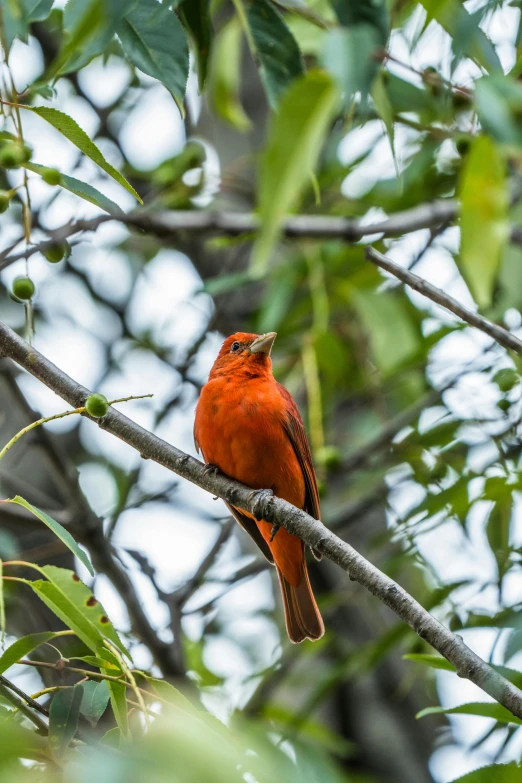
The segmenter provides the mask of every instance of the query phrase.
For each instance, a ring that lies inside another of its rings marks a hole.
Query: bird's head
[[[277,334],[273,331],[262,335],[243,333],[237,333],[230,336],[225,340],[215,361],[210,374],[210,378],[231,373],[239,373],[254,376],[263,375],[271,372],[271,350]]]

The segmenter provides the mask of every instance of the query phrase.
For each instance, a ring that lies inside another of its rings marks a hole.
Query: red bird
[[[291,394],[273,378],[270,354],[277,333],[271,332],[263,335],[236,333],[225,340],[210,373],[208,383],[203,387],[196,411],[194,434],[196,448],[201,451],[207,464],[254,489],[271,489],[275,495],[304,510],[316,519],[320,519],[320,503],[311,453],[303,423]],[[306,639],[318,640],[324,633],[324,625],[310,585],[303,542],[282,527],[271,540],[272,526],[265,521],[258,521],[247,512],[229,505],[230,511],[238,522],[254,540],[270,563],[275,564],[281,588],[287,630],[290,641],[298,643]]]

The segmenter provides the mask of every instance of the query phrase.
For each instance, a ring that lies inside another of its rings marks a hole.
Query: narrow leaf
[[[384,45],[388,37],[389,27],[389,20],[386,5],[386,0],[373,0],[371,3],[366,0],[334,0],[333,5],[335,11],[342,26],[349,28],[359,25],[367,25],[373,28],[378,34],[379,44]]]
[[[142,204],[142,201],[140,197],[123,175],[107,162],[99,149],[89,137],[71,117],[64,113],[54,108],[41,106],[37,107],[24,106],[24,108],[33,112],[52,125],[79,149],[99,166],[103,170],[129,192]]]
[[[19,660],[46,642],[57,637],[63,635],[63,632],[41,632],[24,636],[17,640],[6,649],[0,658],[0,674],[2,674]]]
[[[28,42],[29,27],[32,22],[44,21],[48,16],[51,10],[53,4],[53,0],[0,0],[0,5],[2,21],[2,25],[8,52],[15,38]]]
[[[108,618],[103,607],[94,597],[92,593],[80,580],[78,576],[71,571],[53,566],[45,566],[42,570],[49,581],[39,580],[28,583],[40,598],[96,655],[104,645],[103,639],[106,638],[118,647],[124,654],[129,655]]]
[[[254,0],[247,8],[247,20],[255,47],[260,69],[260,73],[270,106],[276,108],[280,98],[283,93],[295,79],[299,78],[304,72],[304,66],[298,45],[279,12],[266,0]]]
[[[123,739],[129,738],[129,727],[126,694],[127,686],[122,683],[118,683],[113,681],[107,681],[110,694],[111,704],[117,724]]]
[[[3,562],[0,558],[0,637],[0,645],[3,647],[5,639],[6,623],[5,607],[5,603],[3,583]]]
[[[96,56],[103,53],[110,44],[123,14],[131,8],[136,0],[68,0],[64,10],[63,24],[64,30],[64,44],[55,62],[51,68],[51,73],[68,73],[78,70],[86,65]]]
[[[60,186],[112,215],[123,215],[124,213],[118,205],[95,188],[89,184],[67,175],[62,174]],[[25,168],[38,174],[45,170],[47,167],[33,162],[24,164]]]
[[[130,12],[126,14],[117,28],[117,32],[126,55],[135,66],[145,73],[161,82],[171,92],[182,112],[189,69],[189,54],[188,45],[184,31],[174,12],[165,5],[153,0],[140,0]]]
[[[461,263],[468,283],[480,307],[490,305],[493,287],[509,231],[508,220],[508,199],[505,164],[497,148],[489,138],[483,136],[474,140],[464,168],[460,185],[460,193],[462,202],[461,223]]]
[[[420,0],[427,13],[427,22],[435,19],[446,31],[452,38],[452,43],[455,53],[458,57],[462,52],[473,59],[487,70],[502,70],[499,58],[490,40],[479,26],[478,19],[467,11],[464,5],[458,0]]]
[[[310,21],[322,28],[327,29],[332,22],[329,20],[322,17],[315,11],[303,0],[271,0],[274,4],[282,8],[286,11],[289,11]]]
[[[419,718],[434,714],[460,714],[473,715],[481,717],[491,718],[502,723],[513,723],[518,725],[522,725],[522,720],[514,716],[511,712],[501,705],[495,702],[471,702],[451,708],[445,708],[438,706],[431,707],[421,710],[416,717]]]
[[[239,98],[242,38],[242,30],[237,18],[233,18],[220,29],[215,38],[212,51],[207,91],[212,108],[218,116],[241,132],[247,132],[251,127],[251,123],[244,111]]]
[[[343,100],[350,108],[356,94],[360,93],[362,102],[366,101],[372,81],[379,67],[379,63],[375,57],[375,52],[379,44],[379,39],[377,31],[369,25],[359,24],[349,28],[338,28],[329,32],[325,39],[323,55],[322,59],[325,66],[335,77],[343,93]]]
[[[105,711],[110,698],[110,694],[107,681],[103,680],[96,682],[91,680],[83,684],[83,696],[80,708],[80,711],[93,727],[95,726]]]
[[[189,31],[193,41],[196,52],[198,77],[200,91],[202,91],[206,81],[208,62],[211,49],[212,39],[212,29],[210,15],[210,0],[184,0],[178,5],[180,16],[185,26]]]
[[[49,744],[53,752],[57,755],[62,755],[67,749],[77,730],[80,711],[80,706],[82,702],[83,688],[82,684],[61,690],[59,690],[55,695],[52,700],[49,712]]]
[[[88,570],[93,577],[94,575],[94,570],[90,561],[86,553],[81,549],[72,536],[65,528],[45,513],[31,504],[23,498],[19,496],[14,497],[6,502],[15,503],[23,507],[43,522],[65,545],[82,563]]]
[[[326,74],[315,70],[293,84],[281,101],[278,112],[273,117],[265,152],[261,163],[259,179],[259,210],[262,226],[259,238],[254,248],[253,269],[256,274],[262,274],[266,268],[273,246],[278,238],[281,225],[286,216],[295,206],[303,190],[310,180],[310,173],[314,170],[328,126],[337,102],[337,91],[333,82]]]
[[[514,762],[507,764],[496,764],[480,768],[469,773],[453,781],[452,783],[520,783],[522,772],[521,767]]]
[[[403,654],[403,659],[412,661],[426,665],[432,668],[455,672],[455,667],[443,657],[437,655],[423,654]]]

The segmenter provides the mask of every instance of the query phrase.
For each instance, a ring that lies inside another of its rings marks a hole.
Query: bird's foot
[[[203,473],[205,477],[212,474],[216,474],[219,472],[219,468],[215,465],[211,463],[209,463],[204,466]]]
[[[269,489],[253,490],[248,496],[249,503],[254,498],[254,503],[252,512],[256,520],[260,521],[264,519],[266,506],[270,502],[274,495],[274,493]]]
[[[277,534],[281,527],[280,523],[276,522],[277,523],[274,523],[271,530],[270,543],[272,543],[276,535]]]

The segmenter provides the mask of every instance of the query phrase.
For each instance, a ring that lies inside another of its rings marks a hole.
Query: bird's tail
[[[306,562],[303,558],[303,572],[301,581],[298,587],[292,586],[285,578],[278,567],[277,572],[281,588],[285,617],[287,631],[290,641],[297,644],[307,638],[314,641],[322,637],[324,633],[324,624],[315,599],[310,582]]]

